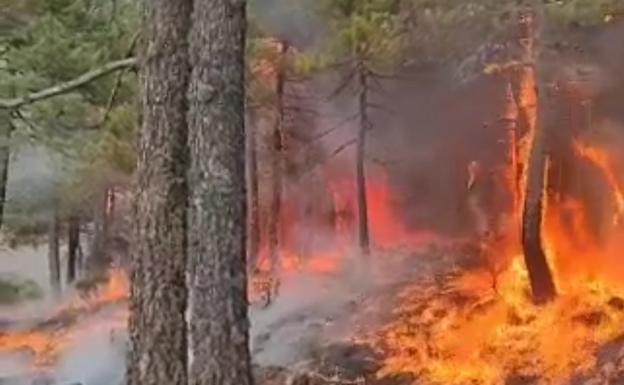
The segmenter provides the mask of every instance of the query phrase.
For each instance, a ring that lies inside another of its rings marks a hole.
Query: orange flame
[[[579,156],[589,161],[603,173],[614,195],[617,211],[614,217],[614,224],[617,224],[624,213],[624,193],[621,188],[620,183],[613,167],[614,162],[608,152],[600,148],[584,144],[579,141],[574,141],[574,149]]]
[[[54,364],[60,355],[77,339],[81,330],[76,325],[80,318],[95,312],[105,306],[118,303],[127,299],[129,291],[128,281],[124,272],[118,269],[110,271],[108,282],[103,286],[86,296],[78,296],[68,303],[60,306],[44,323],[44,325],[28,330],[19,330],[0,334],[0,352],[28,351],[33,357],[33,364],[38,368],[46,368]],[[127,311],[122,309],[113,324],[109,324],[110,320],[107,320],[103,326],[108,330],[112,330],[125,327],[127,316]],[[96,323],[91,323],[86,326],[88,333],[101,326]]]

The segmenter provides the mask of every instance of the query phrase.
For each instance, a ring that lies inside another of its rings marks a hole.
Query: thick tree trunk
[[[68,218],[67,229],[67,243],[68,247],[67,254],[67,274],[66,281],[68,285],[74,282],[77,276],[78,259],[79,255],[78,254],[80,243],[80,219],[78,215],[72,215]]]
[[[525,64],[519,70],[519,79],[518,106],[521,120],[529,139],[529,152],[525,167],[525,174],[526,182],[523,202],[522,225],[521,236],[525,262],[528,272],[534,302],[541,303],[548,301],[556,295],[553,279],[546,257],[542,240],[542,232],[544,204],[546,186],[547,152],[547,136],[544,115],[545,110],[543,94],[546,90],[542,89],[538,100],[535,65]],[[535,38],[533,12],[530,10],[520,15],[519,24],[519,44],[521,49],[522,61],[529,63],[535,60],[534,48]],[[540,112],[540,126],[538,126],[538,105],[542,108]]]
[[[186,268],[186,222],[188,191],[185,177],[188,168],[187,129],[187,102],[186,95],[189,77],[188,50],[187,42],[192,4],[191,0],[151,0],[143,3],[143,47],[140,72],[141,122],[136,173],[133,230],[129,331],[130,339],[126,378],[127,385],[188,385],[187,365],[188,361],[186,311],[187,307]]]
[[[245,0],[194,0],[193,25],[190,36],[190,46],[192,73],[189,88],[189,141],[191,165],[189,175],[190,200],[188,229],[189,235],[190,315],[192,362],[191,360],[189,385],[252,385],[247,313],[247,279],[245,261],[246,231],[244,107],[245,93],[244,74],[245,38],[246,30]]]
[[[247,217],[247,253],[248,269],[252,269],[256,267],[259,250],[260,235],[259,226],[259,196],[258,177],[257,150],[255,118],[255,114],[250,110],[248,115],[249,121],[246,125],[246,167],[247,189],[248,219]]]
[[[288,49],[288,45],[284,43],[280,43],[280,47],[279,56],[276,68],[275,90],[276,102],[276,115],[273,133],[273,147],[271,153],[272,170],[271,207],[268,228],[268,242],[269,258],[272,272],[279,268],[279,258],[280,246],[283,186],[284,158],[284,114],[285,58]]]
[[[50,220],[48,230],[48,255],[49,275],[51,287],[55,296],[60,296],[61,290],[60,252],[59,240],[60,222],[57,209],[55,206],[54,212]]]
[[[367,256],[370,252],[370,240],[368,220],[368,207],[366,185],[365,158],[366,136],[368,130],[370,126],[370,122],[368,118],[368,92],[367,75],[363,63],[358,63],[358,78],[360,90],[358,104],[359,112],[359,127],[356,145],[356,184],[358,211],[358,234],[359,248],[362,255]]]

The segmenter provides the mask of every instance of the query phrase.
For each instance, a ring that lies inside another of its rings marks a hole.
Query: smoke
[[[261,30],[271,36],[287,40],[296,47],[310,47],[316,45],[320,40],[325,29],[322,21],[315,12],[318,6],[318,1],[314,0],[256,0],[249,3],[251,19],[259,26]]]
[[[373,254],[367,259],[354,253],[347,258],[341,270],[330,274],[321,274],[309,272],[284,273],[280,293],[268,308],[253,304],[249,313],[251,324],[250,334],[253,363],[262,366],[273,365],[286,367],[303,363],[313,358],[326,346],[349,339],[356,328],[373,327],[381,321],[382,308],[390,308],[395,287],[431,275],[431,267],[441,260],[432,261],[421,256],[436,254],[424,249],[418,253]],[[33,373],[33,356],[19,354],[0,356],[0,379],[15,385],[30,384],[33,378],[46,378],[56,384],[113,385],[122,383],[124,373],[128,337],[122,320],[127,311],[124,304],[116,304],[91,315],[86,315],[77,323],[66,327],[69,337],[52,371],[41,374]],[[363,305],[375,302],[374,313],[367,313]],[[378,303],[371,300],[378,296]]]
[[[280,289],[280,294],[268,308],[263,309],[256,307],[251,309],[251,344],[253,359],[256,364],[263,366],[280,366],[289,367],[303,363],[315,357],[328,345],[346,341],[353,337],[356,329],[373,328],[381,323],[386,310],[390,310],[397,287],[430,276],[432,271],[444,261],[438,258],[432,259],[424,256],[438,255],[425,245],[422,250],[403,253],[395,251],[391,254],[378,253],[365,257],[353,253],[344,265],[341,270],[327,275],[308,272],[291,273],[284,277]]]
[[[56,370],[56,383],[64,384],[80,383],[86,385],[106,385],[123,384],[126,354],[126,344],[127,336],[125,332],[115,335],[101,331],[100,332],[90,333],[85,340],[70,348],[60,361]]]

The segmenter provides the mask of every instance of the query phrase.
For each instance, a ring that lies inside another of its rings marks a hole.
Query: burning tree
[[[382,72],[392,67],[392,59],[396,57],[402,40],[398,15],[398,1],[372,0],[355,2],[349,1],[326,1],[322,3],[323,10],[328,18],[336,36],[329,46],[327,59],[340,75],[339,86],[332,92],[332,97],[345,94],[350,95],[355,91],[356,101],[356,112],[350,120],[357,120],[357,133],[355,138],[346,145],[355,145],[355,175],[357,206],[357,231],[360,251],[364,256],[370,253],[370,232],[365,161],[366,163],[366,142],[368,134],[374,127],[372,119],[372,110],[388,113],[386,109],[374,101],[374,94],[384,90],[380,82],[385,78],[392,77]]]

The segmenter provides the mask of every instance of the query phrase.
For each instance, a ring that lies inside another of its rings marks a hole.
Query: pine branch
[[[351,83],[351,82],[355,77],[357,73],[357,71],[353,70],[348,74],[344,78],[342,82],[335,88],[327,98],[327,102],[332,100],[343,92]]]
[[[358,115],[357,114],[353,114],[337,124],[312,137],[308,138],[307,139],[308,144],[310,144],[314,142],[316,142],[322,139],[333,132],[342,127],[346,124],[356,119]]]
[[[299,174],[298,179],[300,180],[313,172],[320,166],[332,158],[338,155],[344,150],[349,147],[357,143],[357,138],[352,139],[347,141],[337,147],[330,153],[325,157],[317,162],[307,169],[303,171]]]
[[[118,72],[116,80],[108,100],[104,115],[103,116],[101,121],[95,126],[99,127],[106,123],[112,110],[119,91],[121,87],[124,75],[131,67],[126,68],[122,69]],[[126,54],[126,58],[131,58],[134,50],[140,37],[140,30],[132,38]]]
[[[87,72],[76,78],[36,92],[21,97],[10,99],[0,99],[0,109],[14,109],[56,96],[68,93],[74,90],[100,78],[114,72],[135,66],[137,63],[137,58],[128,58],[121,60],[110,62],[98,68]]]

